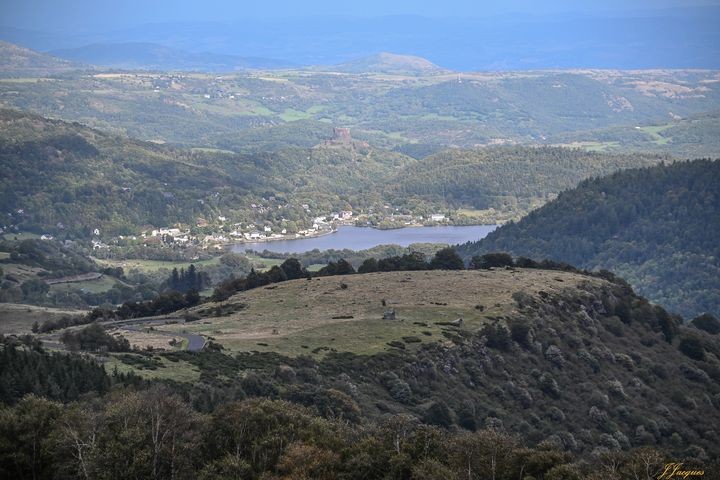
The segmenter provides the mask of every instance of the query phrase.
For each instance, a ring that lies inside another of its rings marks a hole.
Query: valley
[[[207,4],[184,24],[173,23],[193,9],[189,4],[156,2],[128,16],[155,19],[148,25],[129,25],[121,3],[106,8],[97,0],[69,23],[48,31],[0,24],[0,478],[132,480],[238,479],[257,480],[662,480],[669,464],[693,470],[671,478],[718,478],[720,467],[720,143],[720,72],[712,42],[718,37],[715,7],[623,9],[611,4],[555,12],[550,4],[481,19],[402,15],[348,19],[331,11],[361,6],[346,2],[323,6],[323,16],[289,19],[237,19],[268,5]],[[2,5],[3,21],[23,12]],[[103,21],[82,26],[100,8]],[[209,14],[223,16],[223,22],[201,22]]]

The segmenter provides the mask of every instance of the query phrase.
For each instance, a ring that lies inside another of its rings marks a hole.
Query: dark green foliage
[[[453,425],[453,418],[451,412],[446,403],[442,402],[433,402],[426,411],[423,417],[423,422],[430,425],[434,425],[447,428]]]
[[[297,259],[293,258],[288,258],[279,266],[284,272],[287,279],[290,280],[302,278],[306,278],[308,275],[307,271]]]
[[[39,326],[36,333],[46,333],[65,328],[90,323],[97,319],[97,317],[91,313],[87,315],[78,317],[63,316],[56,320],[46,320]]]
[[[459,252],[466,258],[489,252],[504,251],[537,259],[548,258],[590,269],[607,269],[623,277],[642,294],[676,312],[689,317],[705,312],[715,315],[720,313],[720,219],[720,198],[717,187],[720,182],[720,161],[698,160],[624,171],[602,178],[583,181],[577,188],[564,192],[556,199],[516,223],[509,223],[494,231],[481,241],[460,246]]]
[[[694,336],[685,336],[680,339],[680,341],[678,345],[678,349],[684,354],[690,358],[694,360],[703,360],[705,357],[705,352],[702,343],[700,339]]]
[[[92,324],[78,331],[67,330],[61,335],[61,340],[70,350],[98,351],[121,352],[130,350],[130,345],[127,339],[120,336],[116,337],[108,334],[102,326],[98,324]]]
[[[198,272],[194,264],[191,264],[186,272],[182,267],[179,272],[177,268],[173,268],[169,278],[165,283],[170,290],[182,293],[186,293],[190,290],[200,291],[210,284],[210,280],[206,272]]]
[[[93,391],[101,393],[106,392],[110,386],[110,380],[103,367],[93,360],[76,355],[46,352],[37,346],[26,349],[20,341],[11,337],[4,337],[0,346],[0,401],[5,404],[13,404],[27,394],[33,394],[64,402],[77,400],[82,394]]]
[[[430,263],[430,269],[437,270],[463,270],[465,267],[464,263],[462,259],[453,248],[448,247],[437,251]]]
[[[352,265],[344,259],[341,259],[336,262],[331,262],[326,266],[320,269],[317,273],[318,276],[322,276],[343,275],[352,274],[356,273]]]
[[[378,261],[374,258],[370,258],[363,261],[363,262],[358,269],[358,273],[370,273],[379,271]]]
[[[470,263],[472,269],[485,269],[503,267],[513,267],[515,264],[511,255],[504,253],[490,253],[478,256],[473,256]],[[522,263],[525,268],[532,268],[528,263],[523,260]]]
[[[485,326],[479,333],[487,338],[487,345],[488,347],[504,351],[510,350],[511,345],[511,335],[506,326],[498,324],[490,324]]]
[[[425,255],[417,251],[399,256],[391,257],[379,259],[377,263],[378,270],[383,272],[394,271],[403,271],[426,270],[430,267],[429,266],[425,259]]]
[[[521,320],[514,320],[509,322],[510,335],[513,341],[524,347],[528,347],[530,343],[530,333],[531,329],[530,325],[526,322]]]
[[[165,314],[196,305],[199,301],[199,294],[194,290],[190,290],[184,295],[176,291],[172,291],[160,294],[151,301],[143,302],[126,302],[117,310],[116,315],[120,318],[126,319],[131,318],[137,318]]]
[[[715,317],[711,315],[706,313],[699,316],[693,319],[690,323],[694,327],[704,331],[713,335],[717,335],[720,331],[720,322]]]

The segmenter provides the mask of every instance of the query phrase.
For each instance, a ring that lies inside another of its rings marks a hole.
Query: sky
[[[431,17],[483,17],[508,14],[549,15],[568,12],[579,13],[616,13],[638,10],[686,7],[693,5],[720,5],[720,0],[509,0],[498,1],[466,0],[423,1],[413,0],[359,0],[353,1],[331,0],[272,0],[258,1],[208,0],[202,1],[168,0],[0,0],[0,24],[19,28],[56,31],[66,29],[126,28],[150,23],[195,21],[240,21],[255,18],[299,18],[317,16],[357,16],[368,17],[392,15],[417,15]]]
[[[145,50],[158,46],[199,54],[235,55],[278,60],[294,65],[331,65],[384,51],[425,57],[438,65],[456,70],[558,68],[720,68],[720,0],[433,0],[271,0],[255,1],[233,0],[0,0],[0,39],[55,55],[68,55],[67,50],[110,44],[113,56],[128,55],[126,45],[145,45]],[[64,57],[90,64],[105,65],[108,59],[96,50],[91,55]]]

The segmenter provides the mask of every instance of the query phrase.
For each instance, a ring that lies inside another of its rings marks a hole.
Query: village
[[[418,227],[430,224],[446,223],[450,220],[443,214],[433,214],[427,219],[417,216],[392,213],[379,216],[372,213],[363,213],[355,216],[352,210],[344,210],[313,218],[311,226],[294,231],[272,225],[255,223],[240,223],[228,224],[225,216],[219,216],[215,231],[207,234],[197,233],[191,228],[179,226],[153,229],[142,233],[139,238],[132,238],[148,245],[173,244],[178,246],[187,245],[201,246],[206,249],[221,249],[230,244],[256,243],[317,237],[335,233],[340,226],[358,226],[374,228],[393,228]],[[198,219],[196,226],[206,229],[211,226],[203,219]],[[100,242],[96,240],[93,244],[99,246]]]

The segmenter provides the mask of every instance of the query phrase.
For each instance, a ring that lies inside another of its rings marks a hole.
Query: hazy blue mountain
[[[210,52],[194,53],[153,43],[139,42],[127,43],[97,43],[75,48],[55,50],[51,52],[55,56],[70,60],[117,68],[138,69],[172,70],[229,71],[248,68],[274,68],[290,66],[288,62],[264,58],[208,53]]]
[[[0,27],[0,38],[19,43],[38,50],[77,47],[95,43],[155,43],[187,51],[283,59],[301,65],[332,65],[385,51],[409,53],[454,70],[496,70],[581,67],[630,69],[645,68],[720,68],[720,7],[708,6],[602,13],[590,10],[584,13],[499,15],[482,18],[461,17],[461,13],[448,10],[446,18],[431,18],[419,16],[321,17],[255,19],[251,21],[148,23],[144,25],[101,29],[69,30],[57,34]]]

